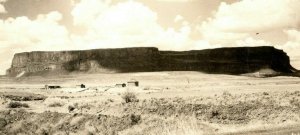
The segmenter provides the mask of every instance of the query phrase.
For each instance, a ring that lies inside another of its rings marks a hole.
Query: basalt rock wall
[[[278,72],[287,73],[291,73],[297,71],[290,64],[289,58],[286,53],[273,47],[248,47],[226,48],[209,49],[205,50],[181,51],[183,52],[175,51],[160,51],[156,48],[149,47],[145,48],[131,48],[109,49],[100,49],[76,51],[43,52],[27,52],[15,54],[12,63],[11,68],[7,70],[7,75],[11,76],[15,76],[23,72],[32,74],[40,72],[61,71],[65,73],[74,72],[93,72],[100,73],[123,72],[140,72],[163,71],[197,71],[209,73],[239,74],[253,72],[263,68],[268,68]]]

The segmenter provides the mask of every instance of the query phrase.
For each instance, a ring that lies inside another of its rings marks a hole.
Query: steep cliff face
[[[286,53],[273,47],[237,47],[235,48],[220,48],[214,49],[200,50],[181,52],[175,52],[169,51],[161,52],[161,58],[163,70],[183,70],[200,71],[210,73],[240,74],[253,72],[257,71],[261,69],[271,69],[278,72],[285,73],[291,73],[297,70],[291,66],[289,58]],[[183,65],[179,67],[175,65]],[[169,64],[164,64],[166,62]]]
[[[12,62],[11,68],[7,70],[7,75],[11,76],[15,76],[23,72],[32,74],[40,72],[53,72],[53,71],[66,73],[71,72],[102,72],[106,73],[111,72],[139,72],[162,71],[198,71],[210,73],[239,74],[253,72],[265,68],[271,69],[278,72],[285,73],[291,73],[297,71],[290,64],[289,58],[286,53],[273,47],[240,47],[236,48],[224,48],[201,50],[185,51],[181,52],[171,51],[160,51],[156,48],[133,48],[111,49],[100,49],[80,51],[43,52],[28,52],[16,54],[15,55]]]
[[[30,73],[45,72],[55,71],[55,73],[62,72],[64,73],[69,72],[105,72],[103,73],[112,72],[131,72],[154,71],[157,69],[153,69],[157,66],[159,52],[157,48],[125,48],[121,49],[100,49],[80,51],[72,51],[50,52],[28,52],[16,54],[14,56],[11,68],[7,70],[7,75],[14,76],[22,72]]]

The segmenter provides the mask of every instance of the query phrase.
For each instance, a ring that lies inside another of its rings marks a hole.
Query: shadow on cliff
[[[116,72],[120,73],[127,72],[144,72],[157,71],[157,63],[159,58],[158,55],[158,48],[124,48],[122,49],[101,49],[82,51],[74,51],[72,54],[72,60],[68,62],[63,64],[64,69],[70,72],[100,72],[107,73]]]
[[[156,48],[152,47],[105,49],[100,49],[77,51],[47,52],[32,52],[23,54],[15,55],[14,60],[27,60],[20,65],[18,64],[8,70],[10,74],[16,74],[24,69],[29,70],[24,72],[28,75],[38,75],[65,74],[81,72],[84,73],[115,73],[138,72],[149,72],[172,71],[195,71],[213,74],[222,74],[239,75],[258,72],[263,69],[267,69],[275,73],[270,75],[276,75],[299,76],[299,71],[290,65],[290,60],[288,55],[284,52],[273,47],[265,46],[259,47],[243,47],[221,48],[201,50],[185,51],[160,51]],[[30,69],[46,69],[53,65],[60,68],[43,71],[37,70],[37,71]],[[49,58],[46,60],[42,58]]]
[[[223,74],[238,75],[257,72],[262,69],[270,69],[276,72],[275,76],[279,75],[296,76],[300,75],[295,73],[298,70],[291,66],[289,58],[287,54],[281,50],[276,49],[273,47],[261,46],[263,47],[245,47],[223,48],[188,51],[160,51],[156,48],[135,48],[113,49],[103,49],[83,51],[74,52],[73,54],[75,59],[64,64],[64,69],[70,72],[90,72],[88,71],[97,72],[116,72],[120,73],[131,72],[146,72],[169,71],[195,71],[213,74]]]

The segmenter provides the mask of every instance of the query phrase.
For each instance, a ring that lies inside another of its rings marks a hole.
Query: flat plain
[[[0,134],[7,134],[101,134],[116,134],[127,135],[150,134],[176,135],[186,134],[190,135],[195,134],[287,134],[300,134],[300,79],[296,77],[281,76],[264,78],[246,75],[240,75],[206,74],[198,72],[154,72],[99,74],[74,74],[43,77],[37,76],[14,78],[0,77]],[[139,81],[139,86],[128,86],[127,81]],[[57,89],[46,89],[45,85],[62,87]],[[80,88],[81,84],[85,84],[86,88]],[[119,86],[124,82],[126,87]]]

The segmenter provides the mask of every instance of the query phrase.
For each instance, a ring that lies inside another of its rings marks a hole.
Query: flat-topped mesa
[[[55,73],[81,72],[101,72],[105,73],[112,72],[136,72],[149,71],[153,71],[156,69],[150,69],[156,67],[157,63],[158,53],[159,52],[157,48],[120,48],[118,49],[95,49],[91,50],[69,51],[45,52],[37,51],[39,52],[28,52],[15,54],[12,64],[11,68],[7,70],[7,75],[14,76],[19,74],[23,72],[30,73],[30,74],[55,71]]]
[[[262,46],[264,47],[246,47],[222,48],[201,50],[183,51],[160,51],[156,48],[151,47],[129,48],[107,49],[82,50],[78,51],[39,52],[27,52],[15,54],[12,63],[11,68],[7,70],[7,75],[12,76],[16,76],[21,73],[32,74],[49,73],[53,72],[58,73],[83,72],[96,73],[128,72],[141,72],[164,71],[197,71],[209,73],[238,74],[249,73],[264,69],[270,69],[280,73],[292,73],[297,70],[290,65],[289,58],[286,53],[273,47]]]

